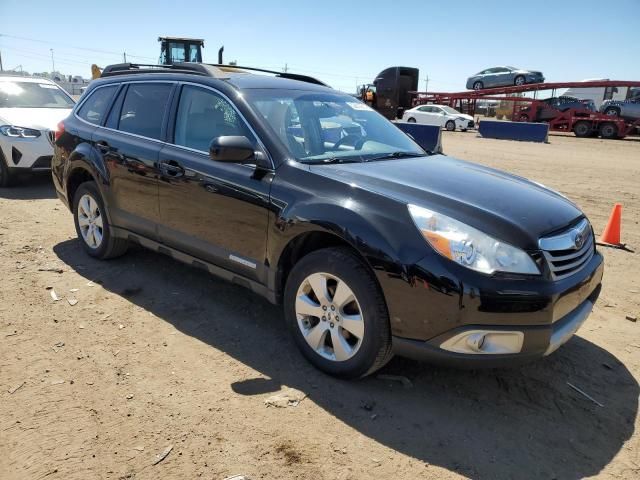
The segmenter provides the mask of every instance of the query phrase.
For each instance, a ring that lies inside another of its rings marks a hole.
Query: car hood
[[[583,216],[582,212],[571,202],[560,194],[532,181],[504,172],[442,155],[362,163],[310,166],[312,172],[404,203],[422,206],[455,218],[497,238],[524,249],[537,250],[538,238],[568,226]]]
[[[459,114],[449,114],[450,117],[461,118],[463,119],[472,121],[473,119],[473,117],[467,114],[457,113]]]
[[[58,122],[68,116],[72,109],[64,108],[0,108],[0,124],[5,125],[10,125],[41,130],[54,130]]]

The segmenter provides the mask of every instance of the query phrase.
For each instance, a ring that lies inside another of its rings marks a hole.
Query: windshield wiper
[[[420,153],[400,151],[393,152],[387,153],[377,156],[372,157],[364,160],[366,162],[376,161],[380,160],[389,159],[408,158],[413,157],[422,157],[426,155]],[[427,154],[431,154],[428,151]]]
[[[363,161],[363,160],[351,158],[335,157],[329,157],[331,158],[319,159],[314,159],[310,161],[306,160],[303,160],[303,163],[317,165],[327,164],[350,163],[359,163]]]

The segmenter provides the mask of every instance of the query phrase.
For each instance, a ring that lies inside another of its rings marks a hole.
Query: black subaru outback
[[[69,117],[58,125],[52,174],[59,197],[72,210],[80,243],[89,255],[106,260],[123,254],[131,243],[141,244],[246,287],[284,307],[285,318],[303,355],[322,371],[345,377],[361,377],[383,366],[395,354],[472,367],[510,364],[549,355],[572,336],[589,314],[600,290],[604,261],[596,249],[592,227],[577,206],[558,193],[514,175],[440,155],[430,155],[393,124],[351,96],[333,90],[313,78],[291,74],[264,75],[245,68],[180,63],[163,69],[124,64],[105,68],[102,78],[92,83]]]

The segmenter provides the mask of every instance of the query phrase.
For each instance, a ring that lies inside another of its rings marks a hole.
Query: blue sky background
[[[216,62],[219,45],[225,45],[225,61],[236,60],[241,64],[281,70],[286,63],[291,71],[314,75],[335,87],[351,93],[357,84],[371,82],[379,71],[391,65],[415,66],[420,69],[420,90],[424,89],[424,79],[428,74],[430,91],[461,91],[468,76],[490,66],[511,65],[543,71],[548,81],[571,81],[593,78],[640,80],[640,55],[637,45],[640,32],[640,0],[547,2],[492,1],[488,2],[407,0],[350,2],[346,0],[302,1],[146,1],[60,2],[0,0],[0,49],[5,70],[20,65],[29,72],[51,70],[50,48],[54,49],[56,69],[66,74],[89,76],[91,62],[101,66],[122,61],[122,52],[126,51],[130,61],[156,64],[159,54],[158,35],[205,38],[204,61]]]

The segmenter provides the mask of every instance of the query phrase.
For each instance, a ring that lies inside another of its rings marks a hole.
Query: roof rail
[[[243,66],[219,64],[206,64],[212,67],[215,67],[224,71],[231,72],[238,70],[254,71],[273,74],[278,77],[310,83],[328,87],[328,85],[320,80],[310,76],[299,74],[285,72],[281,72],[260,68]]]
[[[217,64],[210,64],[190,62],[182,62],[169,65],[162,65],[127,63],[108,65],[102,72],[101,77],[106,77],[118,75],[156,73],[185,73],[196,74],[221,79],[229,78],[229,73],[256,72],[269,73],[281,78],[285,78],[328,87],[325,83],[313,77],[299,74],[275,71],[261,68],[231,65]]]
[[[229,78],[228,74],[218,68],[206,64],[190,62],[183,62],[170,65],[136,64],[138,63],[125,63],[109,65],[103,69],[101,77],[106,77],[118,75],[157,73],[186,73],[195,74],[217,78]]]

